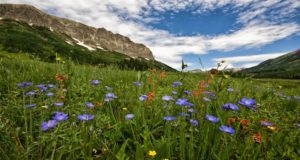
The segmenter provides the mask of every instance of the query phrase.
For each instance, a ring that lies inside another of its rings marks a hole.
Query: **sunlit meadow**
[[[63,63],[59,58],[57,64],[46,63],[15,56],[1,56],[0,64],[0,159],[48,159],[52,160],[65,159],[170,159],[295,159],[299,159],[300,155],[300,84],[299,80],[258,80],[249,78],[241,79],[236,79],[221,73],[217,75],[206,73],[193,74],[184,72],[164,72],[159,70],[137,71],[120,70],[114,67],[102,68],[75,65],[68,62]]]

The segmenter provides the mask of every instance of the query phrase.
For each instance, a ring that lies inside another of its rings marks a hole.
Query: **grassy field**
[[[166,72],[151,70],[141,72],[120,70],[115,67],[100,68],[84,65],[75,65],[71,63],[49,63],[32,60],[24,55],[9,55],[2,53],[0,57],[0,160],[27,159],[49,159],[53,160],[64,159],[158,159],[272,159],[299,159],[300,155],[300,102],[299,98],[300,94],[299,80],[274,80],[236,79],[228,77],[186,73]]]

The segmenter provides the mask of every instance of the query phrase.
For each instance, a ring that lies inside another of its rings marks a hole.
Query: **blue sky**
[[[4,0],[4,3],[24,3],[32,5],[50,14],[71,19],[77,21],[96,27],[103,27],[114,32],[130,37],[133,41],[145,44],[150,48],[156,59],[178,69],[180,68],[180,63],[182,59],[189,65],[188,70],[197,69],[201,68],[199,61],[200,57],[206,69],[214,68],[219,60],[226,60],[226,66],[230,68],[251,67],[265,60],[276,57],[300,48],[300,1],[294,0],[217,0],[128,0],[63,0],[45,0],[41,1],[31,0]]]

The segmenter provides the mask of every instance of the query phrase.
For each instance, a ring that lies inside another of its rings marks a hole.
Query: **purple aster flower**
[[[176,119],[176,117],[172,116],[166,116],[165,115],[164,120],[169,121],[177,120]]]
[[[49,91],[46,95],[47,97],[51,97],[54,96],[54,93],[50,92]]]
[[[261,123],[262,126],[273,126],[273,124],[271,122],[263,121]]]
[[[230,103],[227,103],[223,105],[222,108],[224,110],[230,110],[228,109],[235,110],[239,110],[238,106],[234,104]]]
[[[86,107],[90,108],[94,108],[94,104],[91,102],[86,102],[85,106],[86,104]]]
[[[212,93],[211,92],[205,91],[201,93],[206,94],[208,95]]]
[[[238,103],[244,106],[249,107],[253,107],[255,105],[256,101],[254,99],[246,98],[242,98]]]
[[[172,87],[176,87],[180,85],[181,87],[182,83],[183,82],[175,81],[177,82],[173,82]]]
[[[191,113],[195,113],[198,112],[194,109],[188,109],[187,111]]]
[[[193,93],[187,90],[185,90],[184,93],[188,95],[191,95]]]
[[[227,90],[229,92],[234,92],[234,89],[232,87],[228,87]]]
[[[210,115],[207,114],[206,117],[206,119],[214,123],[216,123],[220,121],[220,119],[214,116]]]
[[[163,95],[162,100],[166,101],[170,101],[174,100],[172,96],[164,96]]]
[[[207,91],[205,91],[201,93],[208,95],[212,98],[215,98],[216,97],[215,93]]]
[[[24,106],[27,108],[33,108],[37,105],[35,104],[29,104]]]
[[[296,125],[296,126],[300,127],[300,123],[299,123],[297,124]]]
[[[31,92],[27,92],[26,95],[28,96],[32,96],[38,94],[34,91],[29,91]]]
[[[42,88],[47,86],[44,84],[40,84],[35,86],[37,87],[35,88]]]
[[[66,114],[63,112],[55,112],[55,114],[53,118],[54,120],[59,121],[64,121],[68,119],[68,114]]]
[[[208,97],[203,97],[203,100],[207,102],[211,102],[211,99],[207,98]]]
[[[118,97],[113,93],[107,93],[105,97],[108,98],[113,98],[111,99],[116,98]]]
[[[56,102],[55,101],[54,106],[58,106],[59,107],[64,106],[64,103],[62,102]]]
[[[212,92],[208,95],[212,98],[216,98],[217,97],[215,93]]]
[[[115,98],[117,98],[117,95],[116,97],[114,93],[109,93],[107,94],[106,95],[106,96],[104,100],[105,102],[109,102],[113,100]]]
[[[127,114],[125,117],[126,120],[130,120],[134,118],[135,115],[133,114]]]
[[[178,115],[181,116],[190,117],[190,114],[186,113],[179,112]]]
[[[16,85],[19,87],[24,87],[22,88],[30,86],[34,83],[30,82],[23,82]]]
[[[56,120],[50,120],[46,122],[44,122],[42,123],[41,128],[42,131],[46,131],[50,129],[55,128],[57,125],[58,124]]]
[[[47,87],[43,87],[41,88],[40,88],[42,92],[44,92],[48,91],[48,88]]]
[[[48,90],[48,89],[45,84],[38,84],[40,85],[36,85],[36,89],[37,88],[41,89],[42,92],[44,92]]]
[[[53,84],[48,84],[48,87],[50,88],[54,88],[57,87]]]
[[[232,127],[224,125],[223,125],[219,127],[220,130],[227,133],[231,134],[231,135],[235,133],[235,131]]]
[[[141,95],[139,98],[140,101],[144,101],[147,100],[148,96],[146,95]]]
[[[109,102],[113,100],[112,98],[104,98],[105,103],[106,102]]]
[[[141,86],[142,84],[143,83],[137,81],[132,83],[136,86]]]
[[[172,91],[172,94],[175,95],[178,93],[176,91]]]
[[[176,103],[177,105],[191,107],[195,105],[187,101],[188,100],[184,98],[180,98],[178,99],[177,99]]]
[[[86,114],[81,114],[83,115],[79,115],[77,118],[81,121],[88,121],[94,119],[94,115]]]
[[[194,126],[198,126],[198,121],[194,119],[190,119],[190,123]]]
[[[93,85],[99,85],[101,82],[98,80],[92,80],[91,83]]]
[[[176,102],[177,105],[186,106],[184,105],[188,102],[187,99],[183,98],[179,98]]]
[[[187,107],[193,107],[195,105],[189,102],[186,102],[185,105]]]

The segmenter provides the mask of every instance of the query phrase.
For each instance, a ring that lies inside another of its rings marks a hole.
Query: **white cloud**
[[[275,53],[261,54],[245,56],[241,56],[227,57],[217,58],[213,59],[213,61],[218,62],[225,60],[226,64],[227,64],[232,67],[229,68],[239,67],[244,68],[248,68],[256,65],[266,60],[275,58],[283,55],[287,53],[286,52],[282,52],[280,53]],[[244,63],[241,65],[237,66],[237,63]]]
[[[182,55],[189,53],[200,54],[205,54],[209,51],[213,50],[224,51],[229,51],[238,48],[248,48],[262,46],[287,37],[300,32],[300,28],[299,24],[287,22],[281,23],[270,22],[269,19],[273,17],[277,17],[278,21],[285,19],[291,15],[295,14],[300,7],[300,1],[288,0],[283,1],[273,0],[264,1],[258,0],[174,0],[170,1],[164,0],[86,0],[45,0],[41,1],[31,0],[1,0],[5,3],[21,3],[30,4],[49,13],[74,20],[96,27],[103,27],[110,31],[130,37],[133,41],[146,44],[152,51],[155,58],[175,68],[179,68]],[[191,8],[196,8],[193,12],[201,13],[213,10],[227,5],[232,5],[233,10],[238,10],[239,15],[238,21],[244,25],[240,29],[224,35],[208,36],[201,35],[195,36],[183,36],[173,35],[167,31],[148,27],[147,23],[160,20],[159,12],[172,11],[177,12]],[[277,11],[270,12],[275,7]],[[265,15],[275,15],[271,17]],[[285,14],[287,12],[290,14]]]
[[[274,25],[263,24],[257,25],[247,26],[235,32],[228,35],[223,35],[215,37],[209,40],[208,41],[211,48],[209,49],[224,50],[231,50],[240,47],[245,47],[249,48],[252,47],[261,46],[289,36],[299,31],[300,29],[299,25],[292,23],[286,23],[288,24]]]
[[[274,58],[281,56],[285,54],[286,54],[286,52],[283,52],[279,53],[275,53],[261,54],[245,56],[241,56],[227,57],[217,58],[213,59],[213,61],[218,62],[224,60],[231,63],[246,62],[250,62],[263,61]]]
[[[260,62],[256,63],[247,63],[242,65],[241,68],[248,68],[253,67],[259,64]]]

